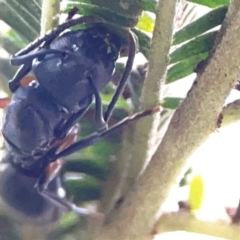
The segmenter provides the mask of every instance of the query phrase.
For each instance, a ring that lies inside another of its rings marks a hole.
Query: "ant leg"
[[[30,72],[32,65],[32,61],[28,61],[30,62],[27,62],[19,68],[15,75],[14,76],[9,82],[9,88],[12,93],[14,93],[20,86],[20,80]]]
[[[44,191],[39,191],[39,195],[40,194],[45,198],[54,203],[60,207],[66,210],[67,211],[73,211],[81,215],[87,215],[85,216],[93,215],[97,215],[102,213],[96,212],[95,212],[88,210],[85,208],[83,208],[79,207],[70,201],[64,198],[59,197],[57,194],[52,192],[48,190],[42,190]]]
[[[46,199],[47,199],[52,202],[56,205],[68,211],[72,211],[76,212],[81,215],[85,215],[89,216],[90,215],[94,215],[104,217],[101,213],[88,210],[84,208],[79,207],[65,198],[61,197],[56,193],[49,190],[48,187],[49,183],[58,176],[62,166],[62,161],[60,160],[56,160],[48,165],[44,173],[39,179],[35,186],[39,193],[40,194]]]
[[[108,129],[104,131],[100,132],[96,132],[87,137],[83,138],[76,142],[71,145],[62,151],[56,154],[55,152],[49,152],[49,161],[59,158],[67,156],[75,152],[92,145],[100,140],[104,137],[110,134],[116,130],[129,123],[133,121],[135,121],[145,116],[153,114],[159,111],[159,107],[154,107],[156,108],[146,110],[135,114],[122,120]]]
[[[103,20],[102,18],[97,16],[91,15],[87,16],[82,16],[75,19],[71,19],[63,23],[52,30],[51,30],[48,32],[43,36],[37,39],[18,52],[18,53],[13,56],[14,57],[16,57],[27,54],[28,53],[40,46],[43,42],[45,42],[44,45],[49,45],[60,33],[69,28],[75,25],[90,22],[102,22]]]
[[[97,126],[97,131],[99,132],[103,131],[107,129],[107,124],[104,120],[103,115],[103,109],[100,95],[94,84],[94,83],[90,77],[88,79],[94,93],[95,99],[95,122]],[[72,125],[76,123],[76,121],[80,119],[85,113],[89,107],[90,104],[92,100],[86,105],[86,107],[85,108],[81,108],[80,110],[73,114],[71,116],[59,129],[58,128],[55,135],[60,139],[64,137],[72,126]]]
[[[37,51],[23,56],[17,56],[19,57],[13,56],[11,60],[11,64],[15,66],[18,65],[22,65],[17,71],[13,78],[9,82],[9,89],[14,93],[20,86],[20,80],[29,73],[32,67],[32,63],[33,59],[39,57],[44,56],[48,54],[54,54],[52,53],[59,54],[68,54],[68,52],[62,50],[52,49],[41,49]]]
[[[104,114],[104,119],[107,123],[111,115],[115,105],[118,99],[123,92],[125,86],[129,75],[132,69],[132,64],[133,66],[134,59],[136,52],[136,42],[133,34],[130,30],[128,38],[129,46],[128,58],[125,69],[123,73],[120,81],[118,86],[108,107]]]
[[[32,67],[32,60],[35,58],[43,56],[49,54],[55,53],[66,54],[67,52],[61,50],[49,49],[40,49],[39,51],[22,56],[17,57],[13,56],[11,60],[11,64],[14,65],[22,65],[17,71],[13,78],[9,81],[9,89],[14,93],[20,86],[20,80],[29,73]]]
[[[42,192],[47,189],[48,186],[51,181],[57,177],[62,167],[63,163],[60,159],[58,159],[54,161],[49,163],[48,164],[45,169],[43,174],[40,177],[37,182],[35,186],[39,192]]]
[[[95,99],[95,123],[97,126],[97,131],[100,132],[101,132],[107,129],[107,124],[105,120],[104,121],[103,110],[102,101],[99,93],[92,79],[93,78],[88,78],[90,84],[94,93]]]
[[[85,114],[89,107],[92,101],[92,97],[91,99],[89,99],[87,104],[82,108],[80,109],[76,112],[70,115],[69,119],[56,129],[55,134],[57,138],[58,139],[62,139],[68,132],[75,123]]]
[[[67,51],[55,49],[50,49],[48,49],[44,48],[40,49],[35,52],[23,55],[17,56],[15,55],[11,58],[10,62],[13,66],[17,66],[20,65],[25,64],[26,61],[33,62],[31,61],[35,58],[43,57],[49,54],[67,54]]]
[[[81,118],[85,113],[87,110],[89,106],[85,107],[85,108],[80,110],[75,113],[73,113],[69,119],[59,128],[55,131],[55,136],[56,134],[57,139],[62,139],[67,133],[71,127],[75,124],[77,120]]]

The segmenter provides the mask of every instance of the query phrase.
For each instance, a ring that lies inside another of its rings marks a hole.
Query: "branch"
[[[41,26],[41,35],[45,34],[47,31],[57,26],[58,22],[58,14],[60,11],[60,4],[59,0],[42,0],[42,7]]]
[[[240,48],[239,42],[240,36],[240,13],[239,8],[227,29],[220,29],[225,33],[222,38],[219,45],[215,48],[214,54],[210,55],[206,66],[204,72],[199,74],[192,88],[182,103],[176,111],[171,121],[168,129],[159,147],[153,157],[146,170],[139,179],[138,183],[131,196],[127,201],[123,210],[116,221],[109,225],[101,235],[99,239],[151,239],[151,226],[153,221],[153,217],[158,210],[160,205],[164,202],[185,164],[187,159],[199,145],[205,141],[209,134],[215,131],[217,127],[217,121],[224,102],[238,77],[240,62],[239,54]],[[237,0],[233,0],[230,4],[234,4]],[[158,3],[164,6],[164,1]],[[164,34],[164,29],[160,31]]]
[[[168,64],[168,55],[171,44],[171,41],[174,15],[175,11],[175,2],[177,1],[171,0],[170,2],[163,0],[159,2],[156,11],[156,18],[149,58],[149,66],[148,73],[143,86],[141,100],[141,109],[149,109],[159,105],[161,86],[164,82]],[[128,190],[131,190],[140,172],[151,154],[148,150],[151,150],[151,144],[148,139],[153,139],[153,134],[156,130],[160,115],[154,115],[145,118],[135,124],[134,134],[130,133],[128,137],[128,141],[125,141],[123,146],[124,152],[123,158],[130,162],[128,176],[126,183]],[[128,156],[130,152],[132,156]]]
[[[215,131],[217,127],[217,120],[225,100],[233,86],[239,74],[240,59],[238,54],[240,49],[239,41],[240,35],[240,12],[239,8],[231,23],[227,29],[222,29],[225,33],[222,38],[220,43],[215,49],[214,55],[211,55],[203,73],[199,74],[192,88],[182,103],[176,111],[171,121],[168,129],[159,147],[153,157],[146,170],[139,179],[137,187],[133,193],[132,197],[124,211],[135,212],[135,217],[145,216],[140,218],[145,227],[151,224],[153,215],[156,213],[159,207],[165,200],[185,164],[187,159],[199,145],[205,141],[209,134]],[[137,209],[133,206],[141,206],[141,209]],[[232,1],[231,4],[233,4],[237,1]]]
[[[222,38],[225,33],[226,29],[229,27],[232,22],[232,21],[235,17],[237,13],[240,8],[240,1],[237,1],[233,0],[235,1],[231,1],[231,3],[228,7],[228,11],[226,15],[223,24],[222,22],[222,27],[221,31],[216,38],[215,43],[215,47],[219,44]],[[212,50],[215,51],[215,48]]]
[[[240,231],[239,226],[237,225],[226,223],[221,222],[223,221],[211,222],[198,220],[194,215],[188,212],[175,212],[173,213],[163,214],[160,219],[160,220],[156,225],[156,233],[158,234],[169,231],[177,231],[181,230],[183,231],[199,233],[213,236],[218,237],[234,240],[238,240],[239,239]]]
[[[156,19],[152,42],[151,52],[149,62],[149,70],[147,78],[144,82],[145,84],[143,88],[142,100],[142,109],[151,108],[159,104],[160,79],[164,80],[168,62],[168,55],[171,43],[173,21],[174,17],[176,0],[160,0],[157,7],[156,14]],[[134,136],[129,136],[128,142],[124,143],[125,160],[129,161],[129,170],[127,180],[125,186],[120,186],[123,188],[131,189],[145,162],[146,158],[146,152],[148,149],[149,129],[151,129],[154,121],[153,117],[149,116],[137,122]],[[111,239],[120,240],[136,239],[140,240],[145,239],[146,235],[149,230],[146,226],[146,220],[141,210],[138,215],[135,215],[142,203],[135,205],[133,201],[132,204],[114,221],[103,229],[101,235],[97,238],[106,240]],[[114,186],[118,191],[118,186]],[[120,164],[124,164],[121,161]]]
[[[228,8],[228,12],[226,16],[226,19],[224,20],[224,24],[223,22],[225,29],[227,24],[227,26],[228,26],[234,18],[238,12],[240,8],[240,2],[238,1],[231,1],[231,3]]]
[[[221,126],[225,126],[229,124],[233,123],[240,120],[240,101],[239,99],[232,102],[230,103],[225,106],[224,107],[222,113],[222,119]]]

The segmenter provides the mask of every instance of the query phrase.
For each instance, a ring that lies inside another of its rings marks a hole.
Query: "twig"
[[[58,15],[60,11],[60,4],[59,0],[42,0],[42,7],[41,26],[41,35],[45,34],[47,31],[57,26],[58,22]]]
[[[159,102],[160,81],[164,81],[164,79],[168,62],[168,55],[171,43],[173,21],[174,17],[176,0],[160,0],[156,12],[156,19],[152,42],[152,48],[149,61],[149,72],[143,89],[142,102],[142,108],[145,109],[155,107]],[[148,225],[149,215],[146,219],[145,215],[146,210],[141,207],[141,202],[145,196],[141,196],[136,205],[133,199],[129,204],[120,214],[117,219],[103,229],[98,239],[102,239],[107,240],[111,239],[120,240],[136,239],[141,240],[150,238],[150,226]],[[124,148],[126,153],[125,157],[129,162],[129,170],[127,178],[127,184],[124,188],[131,189],[137,177],[145,162],[148,145],[149,132],[155,119],[148,117],[138,122],[136,127],[134,136],[129,136],[129,141],[124,143]]]
[[[235,101],[228,104],[223,108],[222,115],[222,120],[220,124],[222,126],[224,126],[235,122],[240,120],[240,99],[236,100]]]
[[[228,223],[224,223],[219,221],[212,222],[208,221],[202,221],[197,219],[194,215],[189,212],[176,212],[174,213],[163,214],[160,220],[156,225],[156,233],[160,233],[170,231],[177,231],[181,230],[191,232],[200,233],[213,236],[220,237],[233,240],[239,240],[240,232],[239,226],[237,225],[233,225]]]
[[[191,154],[209,135],[217,129],[217,121],[222,107],[226,98],[238,77],[239,72],[240,60],[238,56],[240,31],[240,11],[238,10],[227,29],[222,29],[225,33],[215,51],[214,55],[210,56],[208,63],[203,73],[198,76],[192,88],[182,103],[176,111],[171,121],[168,129],[159,147],[153,157],[148,167],[139,180],[137,189],[134,192],[131,202],[138,206],[140,205],[145,211],[137,209],[146,219],[141,219],[147,227],[151,223],[152,217],[157,211],[160,205],[164,202],[176,180],[183,168],[187,159]],[[233,4],[237,1],[232,1],[231,4]],[[126,210],[131,211],[127,207]]]

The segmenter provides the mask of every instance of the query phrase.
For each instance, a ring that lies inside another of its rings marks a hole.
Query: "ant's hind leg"
[[[66,200],[65,196],[61,196],[56,192],[60,189],[57,189],[57,191],[50,191],[48,187],[51,181],[55,181],[59,179],[57,179],[62,166],[62,161],[60,160],[56,160],[48,165],[44,173],[39,179],[35,186],[38,191],[38,193],[44,197],[46,199],[50,201],[57,206],[66,211],[73,211],[81,215],[90,216],[94,216],[102,218],[104,217],[104,215],[96,211],[92,211],[85,208],[79,207],[67,199]]]
[[[83,138],[76,142],[71,145],[62,151],[56,154],[57,153],[49,153],[49,159],[52,160],[67,156],[87,147],[90,146],[99,141],[104,137],[110,134],[120,128],[129,123],[137,120],[145,116],[153,114],[159,111],[159,107],[156,107],[152,109],[148,109],[125,118],[116,124],[112,126],[108,129],[104,131],[100,132],[96,132],[84,138]]]
[[[103,222],[104,218],[104,214],[95,210],[93,210],[77,206],[77,205],[65,198],[62,198],[60,197],[55,193],[48,190],[44,190],[44,191],[38,193],[40,194],[46,199],[50,201],[57,206],[65,211],[73,211],[77,213],[82,216],[90,217],[99,219],[100,222]]]
[[[9,88],[12,93],[14,93],[20,86],[20,80],[30,72],[32,65],[32,61],[30,61],[26,63],[20,67],[14,76],[9,82]]]

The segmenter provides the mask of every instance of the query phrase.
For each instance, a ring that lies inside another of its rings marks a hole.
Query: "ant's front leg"
[[[14,66],[18,66],[23,64],[27,64],[29,62],[33,63],[31,62],[36,58],[44,58],[46,55],[51,54],[58,54],[63,55],[70,54],[66,51],[58,49],[44,48],[39,48],[39,49],[33,52],[23,55],[13,55],[10,60],[10,63]]]
[[[9,88],[12,93],[14,93],[20,86],[20,80],[30,72],[32,67],[32,61],[29,61],[27,62],[19,68],[15,75],[14,76],[9,82]]]
[[[106,130],[108,128],[107,121],[104,120],[103,111],[103,107],[101,98],[99,92],[96,87],[92,78],[90,77],[89,76],[88,80],[94,93],[95,101],[95,122],[97,130],[97,132],[101,132]]]
[[[13,93],[17,90],[20,85],[20,80],[30,72],[32,68],[32,63],[35,58],[44,57],[49,54],[59,54],[64,55],[62,54],[67,54],[67,52],[62,50],[50,49],[46,49],[42,48],[44,49],[38,49],[40,50],[24,55],[16,56],[12,56],[11,60],[10,61],[12,65],[17,65],[15,66],[22,65],[18,70],[14,76],[9,82],[9,88]]]

